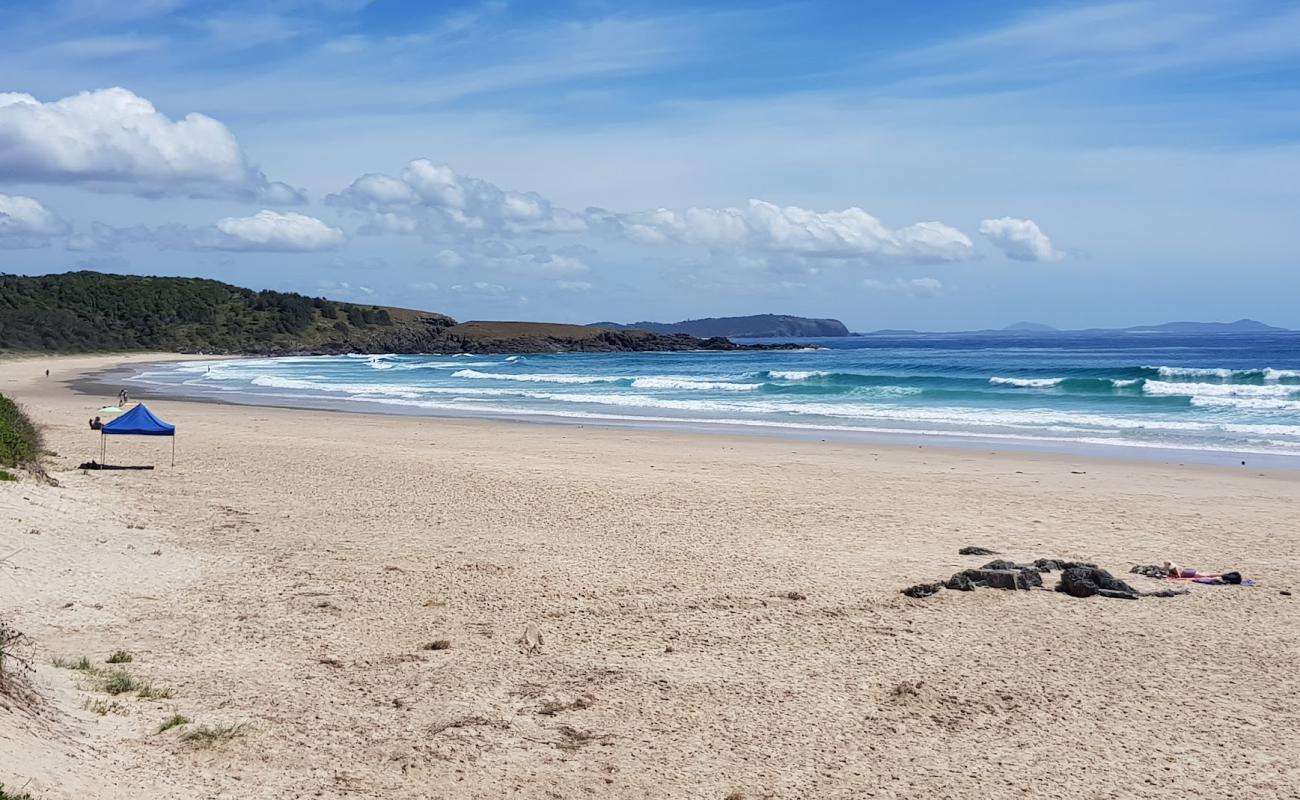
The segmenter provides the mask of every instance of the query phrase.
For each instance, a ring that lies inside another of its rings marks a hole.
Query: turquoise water
[[[801,341],[799,351],[578,354],[507,356],[345,356],[256,359],[152,365],[131,380],[157,392],[240,402],[418,413],[721,426],[791,432],[891,433],[998,440],[1300,455],[1300,334],[1185,336],[1165,334],[918,334]]]

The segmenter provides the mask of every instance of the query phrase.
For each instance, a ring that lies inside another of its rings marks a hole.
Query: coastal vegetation
[[[198,747],[207,747],[245,735],[248,731],[249,725],[245,722],[231,723],[202,724],[185,732],[180,736],[180,740]]]
[[[13,476],[3,468],[30,467],[36,463],[41,451],[41,435],[39,430],[18,405],[4,395],[0,395],[0,480],[13,480]]]
[[[723,338],[703,339],[680,333],[662,334],[641,330],[612,330],[592,326],[523,322],[461,322],[439,313],[345,302],[278,291],[255,291],[207,279],[115,275],[82,271],[46,276],[0,275],[0,352],[102,352],[145,351],[263,355],[373,353],[591,352],[743,348]]]
[[[370,340],[376,331],[394,326],[391,310],[273,291],[253,291],[206,279],[112,275],[84,271],[35,277],[0,275],[0,348],[13,351],[88,352],[144,350],[191,352],[257,352],[280,349],[340,346]]]

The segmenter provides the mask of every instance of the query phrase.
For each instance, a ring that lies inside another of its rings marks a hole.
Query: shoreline
[[[210,394],[169,391],[170,387],[132,381],[131,376],[154,363],[182,360],[239,359],[243,356],[177,356],[114,366],[84,374],[68,383],[74,390],[86,394],[101,392],[112,397],[123,382],[140,389],[140,397],[240,407],[294,409],[303,411],[524,424],[552,425],[567,428],[586,428],[768,438],[793,441],[816,441],[872,447],[930,448],[963,451],[999,451],[1050,456],[1172,464],[1198,464],[1227,468],[1300,470],[1300,456],[1251,450],[1163,447],[1140,443],[1094,442],[1063,438],[880,429],[851,429],[795,423],[785,424],[756,421],[724,421],[704,419],[549,414],[467,409],[406,409],[401,406],[380,406],[353,399],[324,397],[318,399],[233,392],[228,399]]]

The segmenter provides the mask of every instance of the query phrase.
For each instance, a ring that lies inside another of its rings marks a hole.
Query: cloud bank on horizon
[[[311,293],[366,288],[363,299],[434,308],[463,316],[546,316],[563,322],[777,311],[846,317],[855,327],[992,325],[1024,317],[1099,325],[1151,314],[1161,281],[1179,275],[1185,306],[1169,316],[1295,316],[1270,300],[1297,286],[1290,259],[1300,234],[1274,222],[1295,211],[1300,167],[1290,76],[1300,63],[1300,15],[1280,3],[1138,0],[1049,9],[1009,2],[978,14],[954,2],[940,24],[923,26],[903,12],[824,4],[820,18],[766,2],[702,12],[686,4],[631,5],[615,13],[562,4],[550,13],[498,3],[457,3],[437,9],[397,2],[233,4],[218,14],[181,0],[111,17],[81,2],[18,9],[0,39],[0,157],[0,242],[11,272],[79,268],[191,274]],[[1250,218],[1257,235],[1245,243],[1211,237]],[[746,56],[759,43],[790,51],[759,65]],[[1230,258],[1238,280],[1225,291],[1217,272]],[[1256,305],[1217,312],[1233,298]],[[1231,91],[1210,85],[1233,74]]]

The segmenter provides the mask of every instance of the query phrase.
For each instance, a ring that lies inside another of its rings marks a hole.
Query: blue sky
[[[132,273],[202,275],[245,285],[444,311],[460,318],[632,321],[771,311],[842,318],[852,327],[972,328],[1029,319],[1070,327],[1248,316],[1300,328],[1300,6],[1277,2],[943,3],[406,2],[343,0],[207,4],[175,0],[0,2],[0,270],[26,274],[80,268]]]

